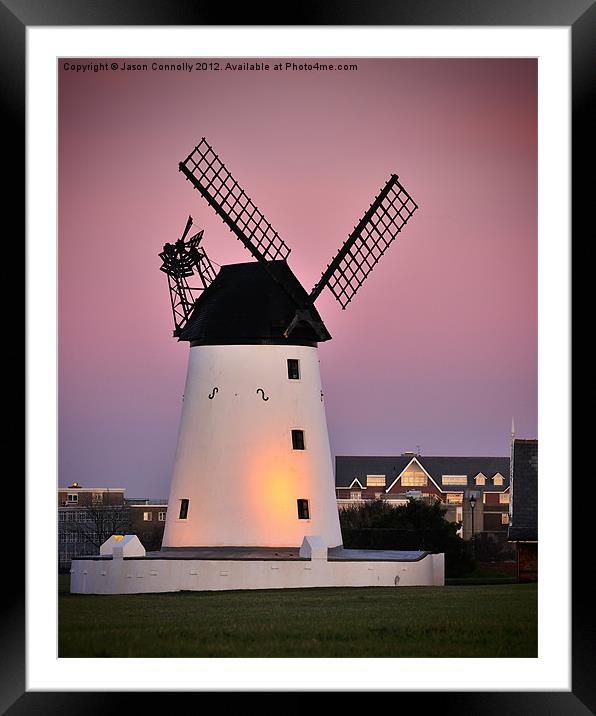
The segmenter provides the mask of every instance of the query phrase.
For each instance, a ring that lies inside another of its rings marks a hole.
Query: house
[[[395,505],[405,504],[411,498],[430,500],[441,500],[446,506],[446,518],[452,521],[462,522],[462,535],[465,540],[480,532],[492,534],[496,538],[505,540],[509,521],[510,457],[475,457],[425,456],[412,452],[405,452],[398,456],[336,456],[336,495],[339,509],[357,504],[362,500],[383,499]],[[469,501],[471,497],[475,498],[475,503]]]
[[[517,575],[520,582],[536,581],[538,569],[538,441],[534,439],[521,439],[513,438],[511,448],[511,487],[510,520],[508,532],[508,540],[516,545],[517,561]]]

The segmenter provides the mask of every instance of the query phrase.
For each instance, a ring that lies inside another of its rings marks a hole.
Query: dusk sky
[[[508,455],[512,415],[519,437],[537,437],[537,68],[535,59],[357,60],[358,70],[350,72],[118,71],[78,72],[59,69],[59,485],[125,487],[127,497],[167,497],[176,444],[189,345],[175,341],[166,281],[157,253],[180,236],[189,213],[205,232],[204,247],[218,265],[251,260],[249,255],[177,169],[203,135],[292,250],[287,263],[309,291],[392,172],[421,206],[344,312],[326,289],[316,304],[333,339],[319,346],[332,455],[393,455],[420,447],[423,455]]]

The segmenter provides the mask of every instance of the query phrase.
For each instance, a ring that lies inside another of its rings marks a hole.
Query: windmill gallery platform
[[[71,592],[94,594],[154,593],[158,592],[325,587],[408,586],[442,586],[444,582],[444,555],[418,551],[352,550],[340,547],[326,548],[316,539],[306,537],[301,549],[230,547],[208,548],[177,548],[148,553],[144,556],[125,557],[122,548],[116,548],[111,556],[100,556],[74,560],[71,569]]]

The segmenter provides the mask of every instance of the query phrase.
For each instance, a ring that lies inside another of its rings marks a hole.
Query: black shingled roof
[[[508,540],[513,541],[537,541],[538,534],[538,441],[534,439],[530,440],[514,439],[512,447],[512,484],[511,507],[511,520],[508,531]]]
[[[244,344],[270,342],[292,345],[309,344],[325,341],[331,338],[314,306],[308,307],[308,313],[314,321],[320,323],[323,333],[322,338],[307,321],[300,322],[286,340],[282,334],[294,317],[299,301],[308,301],[308,295],[285,261],[271,261],[266,268],[260,261],[222,266],[215,279],[197,300],[187,324],[180,333],[179,340],[199,344]],[[290,289],[292,296],[272,277],[271,272]]]
[[[336,469],[336,487],[349,487],[355,478],[359,479],[362,485],[366,486],[366,475],[386,475],[386,487],[388,488],[414,457],[424,468],[443,491],[461,492],[465,486],[455,485],[442,486],[441,475],[467,475],[469,479],[467,487],[479,492],[488,491],[505,491],[509,485],[510,457],[473,457],[409,455],[396,456],[337,456],[335,461]],[[480,471],[487,479],[485,486],[476,485],[473,479]],[[491,479],[496,473],[500,473],[504,479],[502,487],[493,485]]]

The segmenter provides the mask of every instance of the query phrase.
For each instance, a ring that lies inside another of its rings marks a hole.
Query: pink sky
[[[205,232],[204,247],[218,264],[250,260],[249,255],[179,172],[178,165],[203,135],[291,248],[288,264],[309,290],[392,172],[396,174],[421,207],[344,312],[327,290],[316,304],[334,340],[319,346],[332,454],[396,454],[419,447],[427,455],[507,455],[511,416],[521,437],[537,436],[537,80],[535,60],[358,60],[358,72],[74,72],[59,68],[59,301],[60,485],[76,480],[86,486],[126,486],[128,496],[166,497],[173,463],[189,345],[171,339],[172,323],[166,282],[157,254],[165,243],[178,239],[189,213]]]

